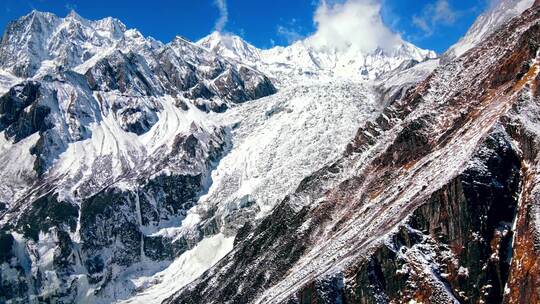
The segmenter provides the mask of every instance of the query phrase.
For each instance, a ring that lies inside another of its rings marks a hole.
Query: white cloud
[[[280,25],[278,25],[277,30],[277,34],[283,37],[284,37],[287,42],[287,43],[291,44],[303,38],[303,37],[297,30]]]
[[[298,20],[296,18],[292,18],[285,26],[283,25],[278,25],[277,28],[277,34],[282,37],[286,40],[288,44],[291,44],[295,42],[304,38],[305,36],[301,33],[304,31],[302,26],[298,24]]]
[[[413,24],[426,33],[432,33],[432,28],[428,23],[428,21],[422,18],[417,16],[413,16],[412,20]]]
[[[447,0],[437,0],[437,2],[426,5],[419,16],[413,16],[412,20],[413,24],[423,31],[426,36],[431,36],[434,32],[437,27],[441,25],[453,25],[458,17],[458,12],[454,11]]]
[[[385,49],[389,49],[402,42],[400,35],[390,30],[383,22],[380,14],[381,10],[381,2],[377,0],[350,0],[343,2],[335,2],[329,3],[323,0],[319,5],[315,12],[314,21],[316,28],[316,32],[305,40],[315,47],[323,48],[328,47],[340,49],[355,48],[362,51],[370,52],[379,47]]]
[[[214,27],[215,31],[221,32],[224,28],[226,24],[228,21],[228,12],[226,0],[215,0],[214,3],[216,5],[219,10],[220,16],[216,22]]]
[[[436,23],[452,24],[456,21],[457,17],[457,13],[451,8],[447,0],[438,0],[435,4],[433,10],[434,14],[432,18]]]

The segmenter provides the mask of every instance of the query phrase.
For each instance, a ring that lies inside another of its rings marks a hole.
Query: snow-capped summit
[[[217,54],[246,63],[254,63],[260,60],[260,50],[255,47],[244,40],[239,36],[227,33],[222,33],[215,31],[195,43]]]
[[[405,61],[412,60],[420,62],[438,57],[435,52],[421,49],[409,43],[405,42],[390,50],[378,48],[369,54],[355,48],[342,49],[330,48],[319,48],[312,46],[307,40],[303,40],[286,47],[277,47],[261,52],[263,61],[260,69],[275,77],[283,78],[284,75],[291,78],[326,78],[375,79],[396,68]]]
[[[66,19],[73,19],[77,20],[81,22],[87,22],[87,20],[85,19],[76,12],[75,10],[71,9],[66,16],[65,20]]]
[[[95,55],[102,53],[113,46],[122,39],[127,27],[118,20],[113,18],[107,18],[95,21],[90,21],[83,18],[72,10],[66,17],[62,18],[50,13],[35,11],[12,22],[8,25],[0,46],[0,67],[5,70],[19,77],[30,77],[41,71],[42,74],[61,65],[63,69],[69,69],[81,64]]]
[[[303,40],[298,41],[287,47],[278,46],[268,49],[259,49],[248,43],[238,36],[220,33],[216,31],[197,42],[197,44],[215,53],[253,66],[278,80],[283,84],[290,83],[297,83],[302,79],[342,77],[356,79],[374,79],[396,68],[405,61],[410,60],[421,62],[428,59],[436,58],[437,54],[433,51],[420,49],[412,44],[404,41],[390,49],[377,48],[372,52],[367,53],[356,48],[352,47],[341,49],[330,47],[317,47],[312,44],[309,37]]]

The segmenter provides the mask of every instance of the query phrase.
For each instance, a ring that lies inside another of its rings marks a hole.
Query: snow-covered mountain
[[[0,173],[1,231],[7,254],[2,261],[2,300],[31,301],[49,300],[107,302],[134,299],[148,295],[164,299],[180,286],[164,286],[167,278],[160,278],[161,270],[177,278],[175,264],[202,250],[210,237],[220,254],[201,260],[199,267],[177,271],[187,274],[182,281],[188,283],[230,250],[231,239],[244,224],[257,222],[268,215],[276,204],[307,175],[340,155],[358,127],[382,108],[375,86],[365,82],[362,73],[338,81],[332,76],[333,68],[313,61],[305,65],[328,77],[307,83],[298,81],[294,60],[300,60],[301,53],[313,51],[299,44],[288,51],[297,56],[293,61],[283,58],[283,49],[259,50],[237,37],[214,34],[196,44],[179,37],[167,44],[146,37],[111,17],[96,21],[87,20],[73,12],[64,18],[47,13],[34,11],[8,25],[1,44],[0,64],[4,94],[0,99],[0,159],[3,169]],[[424,59],[422,53],[395,52],[390,56],[381,52],[372,55],[372,61],[380,58],[381,71],[388,71],[405,61]],[[277,93],[272,81],[282,89]]]
[[[519,266],[538,274],[529,258],[536,255],[535,243],[526,242],[536,231],[525,223],[536,223],[533,200],[536,159],[536,64],[538,7],[511,21],[463,57],[451,58],[441,67],[434,53],[404,42],[390,49],[377,48],[374,52],[313,46],[308,39],[287,46],[260,50],[234,35],[214,33],[194,43],[179,36],[167,44],[145,36],[112,18],[91,22],[72,12],[66,18],[35,11],[9,24],[0,45],[0,249],[0,302],[17,303],[172,303],[237,303],[358,302],[375,303],[402,299],[433,302],[500,300],[506,282],[510,301],[536,278],[520,276]],[[516,259],[510,260],[506,253],[516,250]]]
[[[7,27],[2,43],[0,61],[2,68],[20,77],[29,77],[35,75],[41,68],[43,73],[47,73],[46,69],[59,67],[70,69],[94,56],[105,52],[123,39],[126,28],[118,19],[108,18],[96,21],[89,21],[82,18],[73,11],[65,18],[61,18],[53,14],[33,11],[31,13],[11,23]]]
[[[537,149],[539,136],[540,6],[535,6],[509,22],[462,56],[437,69],[427,78],[385,108],[378,116],[361,127],[341,158],[305,178],[291,195],[287,195],[259,225],[244,225],[236,237],[232,251],[208,271],[167,299],[164,303],[518,303],[538,302],[539,297],[540,234],[538,189],[540,157]]]
[[[410,60],[421,62],[438,57],[435,52],[421,49],[407,42],[403,42],[390,50],[379,48],[372,52],[366,53],[352,47],[344,50],[328,47],[323,48],[313,46],[308,39],[298,41],[289,46],[283,47],[276,47],[265,50],[258,49],[234,35],[215,32],[197,42],[197,44],[217,54],[246,63],[265,73],[285,86],[292,83],[324,79],[346,78],[351,79],[369,79],[374,80],[395,69],[405,61]]]
[[[1,45],[3,59],[1,64],[9,86],[6,93],[0,98],[1,171],[2,232],[10,246],[20,241],[22,252],[9,251],[15,258],[8,268],[14,271],[8,280],[3,280],[3,296],[24,301],[40,297],[70,300],[87,298],[91,289],[103,288],[127,267],[146,258],[159,262],[173,257],[185,245],[164,249],[159,236],[151,237],[152,230],[181,221],[194,198],[206,189],[211,169],[224,152],[229,141],[224,127],[212,123],[206,116],[209,111],[224,111],[237,104],[275,93],[275,88],[267,77],[252,68],[216,55],[180,37],[167,44],[144,37],[135,30],[127,30],[119,21],[109,18],[99,21],[90,21],[72,13],[64,19],[48,13],[33,12],[8,26]],[[147,201],[132,211],[133,195],[137,196],[143,184],[152,189],[145,193]],[[99,205],[104,196],[118,196],[116,203]],[[144,234],[156,242],[159,248],[143,243]],[[141,249],[136,252],[125,252],[135,241]],[[30,260],[34,275],[29,273],[25,263]],[[139,208],[143,208],[149,217],[143,216]],[[42,256],[50,251],[50,259]],[[107,274],[116,266],[115,274]],[[14,234],[4,234],[10,229]],[[116,239],[122,234],[123,240]]]
[[[261,60],[261,50],[250,44],[238,36],[231,34],[222,33],[215,31],[196,42],[196,44],[209,50],[221,56],[237,60],[246,63],[255,64]]]

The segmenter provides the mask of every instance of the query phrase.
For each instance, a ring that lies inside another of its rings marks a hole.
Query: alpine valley
[[[540,303],[540,3],[529,0],[503,0],[480,16],[463,38],[443,54],[419,48],[401,39],[369,51],[349,45],[345,47],[319,44],[312,36],[285,46],[261,50],[232,34],[215,32],[195,43],[179,36],[167,44],[145,36],[116,19],[88,20],[72,11],[66,18],[36,10],[8,24],[0,44],[0,303],[285,303],[289,304],[356,303]]]

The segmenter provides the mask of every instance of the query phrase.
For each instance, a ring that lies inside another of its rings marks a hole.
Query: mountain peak
[[[83,18],[74,10],[70,10],[67,16],[66,17],[66,18],[70,19],[83,20],[87,20]]]
[[[95,21],[89,21],[72,10],[64,19],[52,13],[33,10],[30,13],[10,23],[6,29],[0,48],[0,66],[7,71],[19,77],[30,77],[36,75],[40,70],[45,73],[59,63],[65,68],[72,68],[81,64],[94,55],[99,53],[115,44],[123,38],[126,28],[119,20],[112,18],[106,18]],[[73,49],[73,45],[80,46]],[[43,65],[45,61],[49,62]]]
[[[32,9],[28,14],[22,17],[22,18],[31,17],[51,16],[56,16],[55,14],[48,12],[41,11],[34,9]]]
[[[44,12],[33,9],[31,12],[15,21],[14,22],[24,23],[27,22],[34,22],[38,21],[40,22],[51,23],[55,21],[58,21],[60,18],[54,14],[49,12]]]
[[[219,55],[233,59],[250,63],[254,62],[260,59],[260,50],[247,42],[239,36],[232,34],[215,31],[196,42],[196,44],[213,52]]]
[[[421,49],[410,43],[403,41],[392,47],[384,47],[380,46],[369,52],[361,49],[351,43],[344,44],[340,47],[323,44],[314,44],[311,37],[296,42],[286,47],[276,47],[265,50],[258,49],[237,35],[215,31],[199,40],[196,44],[216,54],[254,66],[268,74],[283,80],[283,73],[290,74],[291,77],[317,75],[340,76],[358,78],[367,78],[374,79],[397,67],[405,60],[414,60],[420,62],[438,57],[436,53],[430,50]],[[289,69],[282,70],[287,65]]]

